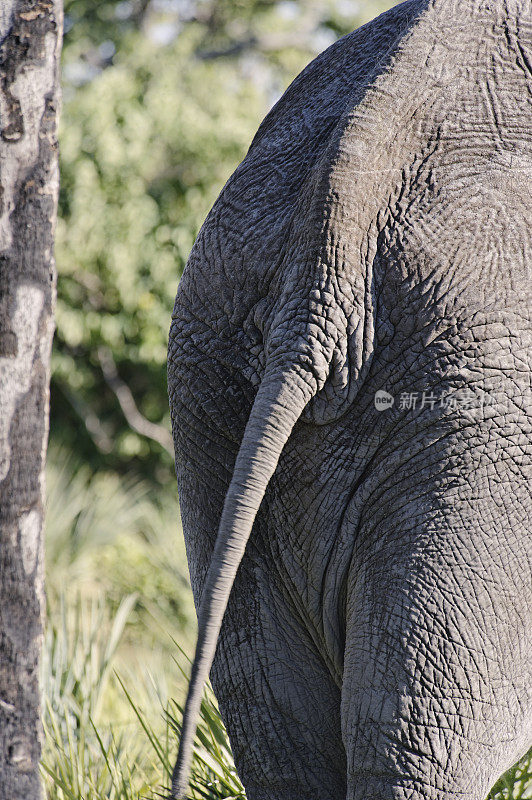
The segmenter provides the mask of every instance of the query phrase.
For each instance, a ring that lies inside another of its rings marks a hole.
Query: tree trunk
[[[58,101],[58,61],[61,38],[61,0],[1,0],[0,7],[0,799],[5,800],[37,800],[42,796],[39,775],[41,739],[39,676],[43,610],[43,472],[48,429],[49,373],[55,291],[55,268],[53,258],[53,238],[57,201],[58,175],[56,128]]]

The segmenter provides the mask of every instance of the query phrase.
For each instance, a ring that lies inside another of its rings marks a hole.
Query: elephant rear
[[[492,783],[532,742],[531,652],[532,318],[530,175],[531,25],[525,0],[409,0],[336,44],[304,71],[261,125],[249,152],[224,189],[200,232],[178,291],[169,344],[169,386],[181,506],[194,595],[200,615],[200,642],[193,681],[196,705],[227,603],[211,676],[250,800],[371,800],[483,800]],[[187,759],[181,757],[175,793],[184,788]],[[189,745],[195,721],[192,702],[185,739]]]

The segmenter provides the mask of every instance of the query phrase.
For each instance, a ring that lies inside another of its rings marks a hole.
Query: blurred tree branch
[[[238,35],[234,25],[227,23],[223,26],[224,32],[230,40],[226,47],[209,49],[199,48],[196,53],[198,57],[205,60],[239,55],[248,50],[254,50],[259,52],[268,53],[294,48],[308,50],[312,36],[323,21],[324,9],[318,4],[313,3],[306,6],[300,16],[295,30],[290,30],[258,33],[250,27],[245,32]],[[212,24],[208,28],[212,34]]]
[[[131,428],[141,435],[153,440],[162,446],[173,458],[174,454],[172,437],[169,432],[162,426],[152,422],[142,415],[137,406],[131,391],[127,385],[120,377],[111,353],[108,349],[102,347],[98,348],[98,356],[103,375],[106,382],[115,395],[118,401],[123,414]]]
[[[239,55],[248,50],[253,50],[264,53],[269,53],[290,48],[299,49],[308,49],[310,35],[315,31],[315,26],[309,24],[297,32],[275,33],[260,35],[249,34],[247,38],[236,41],[224,48],[208,50],[199,49],[196,54],[198,58],[206,60]]]
[[[63,383],[60,388],[65,397],[83,423],[90,437],[100,452],[107,454],[111,452],[113,447],[113,442],[100,419],[91,408],[89,404],[83,402],[80,395],[73,392]]]

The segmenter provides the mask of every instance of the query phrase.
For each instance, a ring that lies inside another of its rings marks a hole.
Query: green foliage
[[[518,764],[513,767],[498,780],[489,795],[488,800],[530,800],[532,797],[532,747]]]
[[[115,667],[124,673],[134,662],[146,669],[156,668],[169,683],[183,690],[181,675],[173,666],[174,638],[190,651],[195,635],[195,616],[189,584],[183,538],[179,525],[177,503],[173,486],[155,495],[149,485],[136,479],[127,479],[110,472],[94,474],[63,450],[52,449],[49,454],[47,472],[48,497],[46,522],[47,592],[52,622],[56,622],[55,614],[60,612],[60,600],[74,585],[80,602],[89,605],[105,595],[107,611],[112,615],[117,613],[124,596],[134,593],[135,599],[116,659]]]
[[[199,227],[219,189],[237,163],[253,133],[259,98],[249,85],[235,83],[229,66],[192,62],[193,36],[182,35],[171,47],[160,49],[142,38],[123,52],[115,65],[78,90],[66,104],[63,118],[61,214],[57,229],[56,252],[59,271],[56,337],[53,370],[53,435],[80,446],[79,423],[91,415],[98,421],[92,434],[100,451],[108,451],[106,463],[115,466],[147,459],[152,471],[161,462],[171,463],[163,450],[129,429],[115,397],[104,381],[98,355],[102,346],[112,353],[119,372],[130,387],[143,416],[169,427],[165,372],[167,334],[178,278]],[[86,429],[81,441],[83,451],[90,457]]]
[[[42,762],[49,798],[117,798],[122,796],[116,785],[116,774],[106,767],[106,751],[114,752],[121,762],[125,738],[123,733],[108,736],[105,746],[101,735],[98,739],[96,724],[100,716],[103,699],[109,689],[110,666],[135,597],[130,595],[121,604],[111,625],[109,625],[103,600],[91,604],[62,600],[59,613],[59,625],[49,622],[43,658],[44,716],[45,739]]]
[[[111,668],[127,622],[135,602],[135,595],[126,596],[112,618],[103,596],[90,604],[80,598],[74,604],[63,597],[57,614],[58,622],[48,624],[43,663],[44,738],[42,772],[48,800],[136,800],[159,797],[169,789],[182,712],[180,706],[167,700],[155,680],[146,673],[137,670],[126,684]],[[207,689],[202,703],[200,723],[196,739],[190,788],[192,798],[231,798],[239,800],[245,796],[234,767],[227,735],[219,716],[212,691]],[[147,715],[141,708],[143,703],[149,710]],[[107,704],[108,712],[101,711]]]

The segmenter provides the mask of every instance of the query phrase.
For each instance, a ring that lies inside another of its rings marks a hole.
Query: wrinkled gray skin
[[[222,191],[199,235],[178,290],[170,337],[169,384],[181,506],[194,594],[199,611],[199,641],[174,787],[175,797],[184,792],[199,698],[223,620],[211,676],[249,800],[482,800],[496,778],[525,752],[532,739],[531,665],[532,373],[532,222],[530,204],[532,153],[532,25],[530,0],[409,0],[335,44],[306,68],[263,122],[246,157]],[[396,397],[393,407],[377,411],[373,395],[381,388]],[[401,393],[418,393],[417,409],[402,408]]]

